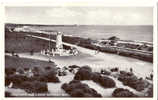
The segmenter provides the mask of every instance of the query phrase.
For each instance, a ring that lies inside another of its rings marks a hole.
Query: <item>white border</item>
[[[152,98],[98,98],[100,99],[107,100],[111,99],[112,100],[125,100],[129,99],[136,100],[157,100],[157,59],[158,61],[157,56],[157,3],[156,1],[148,0],[110,0],[89,0],[38,0],[38,2],[35,0],[4,0],[6,1],[2,1],[0,5],[0,13],[1,11],[0,18],[0,32],[2,32],[3,33],[0,37],[0,43],[1,47],[0,52],[1,53],[4,55],[4,31],[5,14],[4,7],[7,6],[65,6],[91,6],[89,7],[98,6],[104,6],[108,7],[110,6],[114,7],[117,6],[125,7],[130,6],[130,7],[134,6],[143,7],[154,7],[154,11],[153,16],[154,14],[153,24],[154,28],[153,33],[154,51],[154,61],[153,65],[154,77],[154,97]],[[16,100],[20,99],[21,100],[22,98],[5,98],[4,95],[4,90],[5,92],[4,85],[4,56],[2,56],[2,58],[0,61],[1,67],[2,65],[0,72],[0,79],[2,80],[0,85],[1,89],[0,91],[1,95],[0,95],[3,100],[5,99],[12,100]],[[75,100],[73,99],[77,100],[82,99],[84,98],[45,98],[41,97],[43,98],[24,98],[22,99],[25,100],[32,99],[30,100],[36,99],[41,100],[45,99],[50,100],[54,99],[63,100]],[[96,98],[95,98],[89,98],[87,99],[96,100]],[[142,69],[143,71],[143,68]]]
[[[158,19],[157,15],[158,7],[158,3],[156,2],[155,1],[154,7],[153,20],[154,18],[153,23],[154,28],[153,31],[153,41],[154,45],[152,46],[154,46],[154,50],[153,54],[154,60],[153,66],[154,66],[153,70],[154,74],[154,94],[155,100],[157,100],[157,97],[158,93],[157,95],[158,85],[157,87],[158,83],[157,85],[158,77],[157,79],[158,75],[158,70],[157,65],[158,67],[157,61],[158,63],[158,57],[157,59],[158,55],[158,52],[157,54],[158,50],[157,47],[158,49],[158,44],[157,46],[158,42],[158,38],[157,40],[158,36],[157,31],[158,27],[157,26],[158,22],[157,24],[158,20],[157,17]]]
[[[0,18],[0,35],[1,33],[0,38],[0,46],[1,44],[0,48],[1,46],[0,52],[1,56],[0,65],[3,66],[4,66],[4,56],[5,58],[4,53],[5,48],[4,45],[4,20],[5,22],[4,17],[5,19],[4,12],[4,7],[2,3],[0,3],[0,13],[1,11]],[[4,92],[2,91],[5,91],[4,86],[5,86],[4,83],[4,67],[0,67],[0,80],[2,80],[0,86],[0,90],[1,88],[0,94],[1,98],[4,97]]]

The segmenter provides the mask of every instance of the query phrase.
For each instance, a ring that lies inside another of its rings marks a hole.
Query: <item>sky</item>
[[[84,25],[152,25],[153,23],[153,8],[151,7],[6,7],[5,9],[6,23],[10,23],[27,24],[38,24],[57,25],[71,25],[75,24]]]

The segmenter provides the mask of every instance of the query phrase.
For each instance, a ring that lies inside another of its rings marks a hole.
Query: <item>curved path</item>
[[[78,51],[82,53],[90,55],[91,56],[85,57],[81,56],[76,58],[78,58],[79,59],[75,59],[76,57],[63,57],[63,59],[59,57],[53,57],[58,66],[66,66],[74,64],[83,65],[89,65],[96,68],[94,69],[96,70],[102,68],[108,67],[107,68],[115,67],[119,67],[121,69],[126,70],[130,70],[128,69],[132,68],[138,76],[144,77],[149,76],[150,72],[151,74],[153,70],[153,64],[149,62],[147,62],[140,60],[128,57],[121,56],[114,54],[104,53],[100,52],[97,54],[94,53],[97,51],[93,50],[92,50],[75,45],[68,43],[63,42],[63,44],[69,46],[77,48]],[[31,35],[31,37],[32,37],[36,38],[50,41],[50,39],[48,38],[36,36]],[[56,42],[56,41],[51,39],[52,42]],[[28,36],[30,36],[29,34]],[[69,58],[71,59],[68,59]],[[61,59],[63,60],[60,60]]]

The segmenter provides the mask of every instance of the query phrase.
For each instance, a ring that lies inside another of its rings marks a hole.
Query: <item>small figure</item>
[[[130,72],[133,73],[133,69],[131,68],[130,67]]]
[[[150,77],[152,81],[153,79],[153,74],[151,72]]]

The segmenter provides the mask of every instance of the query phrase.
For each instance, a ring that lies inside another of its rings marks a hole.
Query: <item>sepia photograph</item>
[[[142,97],[149,98],[153,97],[153,47],[153,7],[136,7],[132,6],[120,7],[92,6],[94,7],[82,6],[9,6],[5,6],[5,66],[5,98],[14,97],[40,97],[75,98],[73,97],[81,98],[85,97],[102,98],[116,98],[129,97],[138,98]]]

